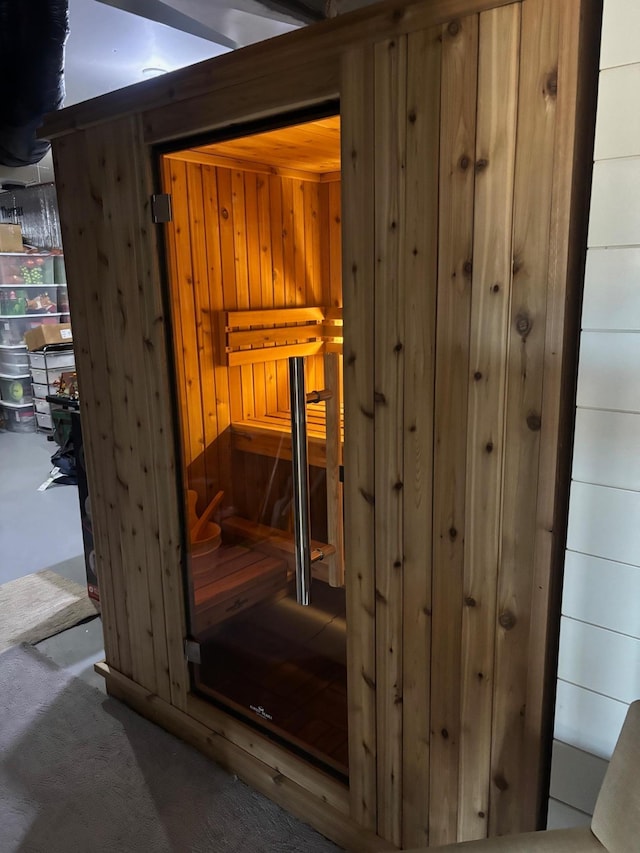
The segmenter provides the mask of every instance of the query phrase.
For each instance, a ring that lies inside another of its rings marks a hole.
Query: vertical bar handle
[[[311,602],[310,596],[311,588],[311,547],[310,524],[309,481],[304,362],[304,357],[289,357],[289,374],[290,386],[294,507],[295,556],[296,564],[296,595],[298,604],[308,606]]]

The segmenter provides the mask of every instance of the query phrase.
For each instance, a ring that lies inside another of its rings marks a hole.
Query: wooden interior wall
[[[288,366],[284,358],[240,367],[226,368],[221,312],[225,310],[303,306],[341,305],[340,206],[340,183],[276,175],[211,166],[168,156],[163,158],[163,181],[173,200],[173,220],[166,228],[178,392],[184,456],[189,486],[199,493],[200,510],[221,487],[232,501],[235,478],[231,476],[229,423],[289,409]],[[308,389],[324,387],[323,357],[319,355],[307,357],[306,374]]]

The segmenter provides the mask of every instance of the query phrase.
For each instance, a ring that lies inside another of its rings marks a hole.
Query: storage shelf
[[[15,344],[11,345],[5,344],[0,344],[0,349],[14,350],[21,349],[27,350],[27,345],[25,344]]]
[[[15,314],[16,315],[0,315],[0,319],[7,319],[9,320],[14,319],[18,319],[46,317],[51,317],[62,316],[69,312],[45,312],[43,313]]]
[[[25,403],[14,403],[4,400],[0,400],[0,406],[2,406],[13,409],[23,409],[28,407],[33,408],[34,406],[33,401]]]
[[[64,257],[63,253],[39,252],[2,252],[0,255],[3,257],[14,257],[37,258],[47,258]]]
[[[17,375],[11,375],[0,373],[0,379],[18,380],[21,379],[29,379],[31,375],[30,373]]]
[[[38,288],[56,288],[67,287],[67,283],[46,283],[42,282],[40,283],[26,283],[4,284],[0,284],[0,289],[13,289]]]

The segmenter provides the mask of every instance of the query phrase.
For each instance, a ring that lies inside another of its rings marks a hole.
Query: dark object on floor
[[[58,669],[33,648],[21,646],[0,654],[0,811],[0,848],[3,853],[64,853],[89,850],[102,851],[172,853],[219,853],[249,851],[253,853],[328,853],[338,850],[333,844],[191,748],[120,704]]]
[[[56,467],[60,470],[60,474],[56,476],[55,483],[63,485],[77,485],[78,481],[76,456],[72,439],[70,436],[60,448],[52,455],[51,459],[52,465]]]
[[[50,148],[48,142],[36,139],[36,132],[45,114],[60,108],[64,95],[63,73],[64,59],[64,46],[68,32],[68,0],[0,0],[0,77],[3,87],[2,110],[0,114],[0,164],[15,167],[38,163]]]

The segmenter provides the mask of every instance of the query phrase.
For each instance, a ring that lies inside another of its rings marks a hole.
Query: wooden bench
[[[332,392],[331,400],[307,406],[308,464],[326,469],[328,536],[334,546],[334,552],[327,557],[329,584],[341,587],[344,583],[343,544],[343,503],[340,470],[343,456],[344,422],[340,358],[342,353],[342,308],[304,307],[224,312],[225,348],[228,367],[244,366],[291,357],[324,354],[324,387]],[[291,461],[291,424],[289,411],[276,410],[260,416],[231,421],[231,445],[234,450]]]
[[[191,576],[193,587],[195,636],[199,637],[229,618],[261,602],[287,593],[290,581],[290,574],[286,560],[249,547],[235,546],[222,546],[205,561],[193,560]]]
[[[283,459],[291,460],[291,425],[289,412],[278,411],[261,417],[236,421],[231,424],[232,447],[237,450]],[[321,468],[327,468],[326,414],[324,404],[310,404],[307,408],[307,424],[309,459],[309,464]],[[344,442],[344,416],[342,406],[339,415],[340,447],[340,459]]]
[[[295,572],[295,548],[292,534],[233,515],[222,521],[225,544],[202,560],[193,559],[191,569],[195,615],[195,636],[204,635],[218,624],[258,603],[286,594],[290,591]],[[335,557],[336,548],[332,545],[312,540],[312,550],[322,552],[323,558],[311,564],[313,577],[326,583],[330,582],[331,563],[328,558]]]

